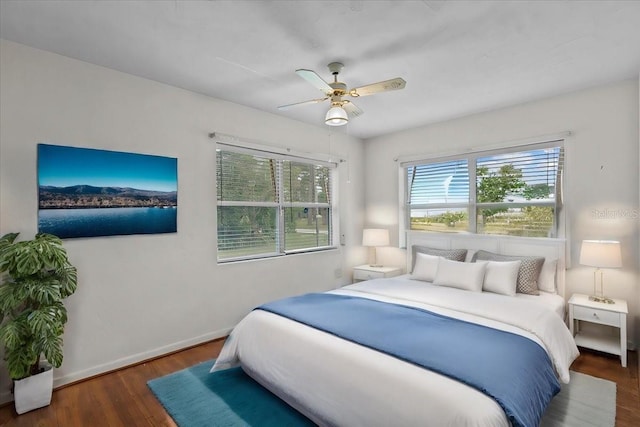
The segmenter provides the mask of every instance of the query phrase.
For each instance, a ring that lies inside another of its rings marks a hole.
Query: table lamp
[[[614,301],[604,295],[603,273],[602,268],[618,268],[622,267],[621,252],[620,242],[607,240],[583,240],[580,255],[580,264],[590,266],[596,267],[594,274],[594,291],[593,295],[589,296],[590,300],[603,303],[614,304]],[[600,273],[600,293],[597,292],[597,277],[599,271]]]
[[[369,258],[374,260],[370,265],[372,267],[382,267],[382,265],[377,263],[377,247],[382,246],[389,246],[389,231],[386,229],[363,229],[363,246],[368,246],[372,248],[373,256]]]

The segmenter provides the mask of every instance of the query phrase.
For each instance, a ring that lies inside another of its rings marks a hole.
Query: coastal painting
[[[38,144],[38,230],[42,233],[49,233],[62,238],[72,238],[140,234],[173,233],[177,232],[177,158],[44,144]]]

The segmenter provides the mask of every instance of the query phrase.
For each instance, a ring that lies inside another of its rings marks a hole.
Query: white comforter
[[[452,379],[265,311],[257,310],[247,315],[236,327],[225,344],[212,370],[220,370],[239,365],[251,376],[320,425],[361,426],[415,425],[442,426],[508,426],[509,422],[499,405],[491,398],[472,388]],[[488,293],[478,293],[432,285],[403,278],[393,278],[361,282],[331,292],[420,307],[448,316],[519,334],[539,343],[550,356],[560,380],[566,383],[569,379],[569,366],[579,353],[567,327],[554,311],[537,302]]]

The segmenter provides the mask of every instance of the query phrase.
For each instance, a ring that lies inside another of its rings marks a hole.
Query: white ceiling
[[[335,60],[346,64],[340,80],[354,87],[402,76],[407,82],[406,89],[356,99],[355,103],[366,113],[337,130],[365,138],[537,99],[614,81],[638,77],[640,70],[640,1],[152,1],[24,1],[0,0],[0,34],[2,38],[280,115],[321,126],[329,102],[280,111],[276,106],[322,97],[322,93],[294,73],[297,68],[313,69],[327,81],[332,81],[326,65]]]

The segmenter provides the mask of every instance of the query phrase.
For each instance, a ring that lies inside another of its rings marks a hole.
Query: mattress
[[[490,397],[458,381],[268,312],[255,310],[245,317],[234,330],[225,344],[212,370],[218,370],[240,365],[248,374],[319,425],[336,426],[414,425],[418,423],[431,426],[508,426],[509,422],[500,406]],[[548,353],[560,380],[568,383],[568,368],[578,353],[570,333],[556,310],[539,299],[506,297],[502,295],[464,291],[411,280],[405,276],[357,283],[331,292],[422,308],[433,312],[521,335],[539,344]]]

